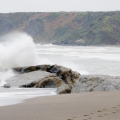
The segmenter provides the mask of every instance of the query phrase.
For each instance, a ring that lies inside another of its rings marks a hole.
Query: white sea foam
[[[120,76],[120,68],[118,67],[120,63],[120,47],[110,47],[92,46],[56,46],[50,46],[40,45],[42,46],[37,46],[37,54],[41,57],[39,58],[43,57],[48,60],[54,64],[58,64],[72,69],[81,73],[82,74],[100,74],[107,75]]]
[[[30,36],[25,33],[19,32],[14,32],[10,33],[1,37],[1,41],[2,41],[0,44],[0,69],[1,67],[0,76],[0,86],[3,86],[5,84],[5,80],[6,80],[11,77],[15,75],[11,69],[10,68],[26,66],[29,66],[38,64],[39,60],[39,58],[36,52],[36,46],[33,41],[33,40]],[[6,69],[8,70],[5,70]]]
[[[32,38],[28,35],[24,33],[13,32],[13,33],[8,34],[2,37],[2,40],[3,38],[5,42],[1,43],[0,46],[0,66],[2,66],[4,68],[10,68],[22,66],[26,66],[33,65],[37,64],[38,60],[35,48],[37,47],[35,45]]]
[[[9,90],[7,89],[0,88],[0,106],[3,106],[15,104],[23,102],[23,100],[30,98],[32,98],[42,96],[47,96],[56,95],[56,90],[55,88],[51,89],[53,88],[45,88],[41,89],[43,88],[38,89],[34,88],[30,89],[32,88],[24,88],[26,89],[18,88],[10,88]]]
[[[8,70],[1,70],[0,73],[0,86],[3,86],[6,82],[6,80],[16,75],[15,74],[11,69]]]

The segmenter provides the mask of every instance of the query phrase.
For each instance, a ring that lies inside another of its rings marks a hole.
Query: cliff
[[[115,11],[117,12],[62,12],[50,13],[46,12],[30,13],[16,13],[0,14],[0,36],[12,31],[16,30],[20,31],[24,31],[33,37],[33,38],[37,43],[41,42],[42,43],[52,43],[56,44],[73,45],[115,45],[120,44],[120,11]]]

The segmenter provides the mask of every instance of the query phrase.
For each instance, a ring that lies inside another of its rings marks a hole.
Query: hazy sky
[[[0,0],[0,13],[17,12],[48,12],[69,11],[111,11],[120,10],[120,0]]]

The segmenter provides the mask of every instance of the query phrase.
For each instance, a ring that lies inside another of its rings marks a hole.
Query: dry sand
[[[113,91],[109,92],[99,92],[79,93],[73,94],[59,95],[46,97],[42,97],[30,99],[25,101],[26,102],[15,105],[0,107],[0,120],[120,120],[120,91]]]

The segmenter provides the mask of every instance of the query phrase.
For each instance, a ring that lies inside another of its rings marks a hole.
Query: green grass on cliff
[[[11,31],[15,30],[24,31],[31,35],[34,39],[35,41],[40,42],[52,42],[56,44],[63,44],[84,45],[101,45],[99,44],[113,45],[120,44],[120,11],[115,11],[117,12],[68,12],[48,13],[16,13],[4,14],[0,14],[0,35],[2,35]]]

